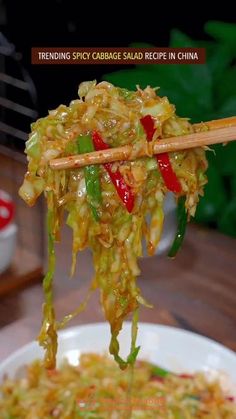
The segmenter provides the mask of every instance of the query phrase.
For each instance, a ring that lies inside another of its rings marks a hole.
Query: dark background
[[[68,103],[77,93],[77,86],[82,80],[99,79],[103,74],[113,70],[117,70],[118,66],[105,65],[93,66],[32,66],[30,62],[30,51],[32,46],[53,46],[57,47],[66,46],[125,46],[134,41],[150,42],[157,46],[168,46],[170,29],[175,28],[180,29],[191,37],[197,39],[207,39],[202,29],[205,22],[212,19],[231,22],[235,20],[230,8],[214,5],[213,10],[208,11],[198,3],[190,3],[186,6],[167,2],[166,7],[161,2],[135,3],[128,10],[128,4],[116,3],[83,2],[67,0],[29,1],[1,0],[1,29],[10,42],[15,44],[17,51],[22,52],[22,62],[29,72],[36,85],[38,96],[38,107],[40,115],[44,115],[48,109],[52,109],[60,103]]]

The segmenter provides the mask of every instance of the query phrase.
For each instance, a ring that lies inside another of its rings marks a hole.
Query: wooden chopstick
[[[93,164],[100,164],[110,162],[130,160],[145,156],[150,156],[166,152],[176,151],[206,146],[219,143],[225,143],[236,140],[236,116],[233,117],[210,121],[193,125],[194,133],[162,139],[144,143],[142,148],[136,150],[134,145],[127,145],[120,147],[78,155],[75,155],[51,160],[49,164],[52,170],[77,168]]]

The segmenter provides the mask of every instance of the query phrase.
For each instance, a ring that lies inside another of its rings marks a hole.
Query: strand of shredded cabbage
[[[153,255],[160,239],[164,217],[163,210],[163,201],[167,191],[155,158],[147,157],[133,161],[114,163],[114,171],[118,167],[126,182],[131,188],[135,196],[135,204],[132,213],[128,213],[120,199],[105,169],[100,165],[100,177],[102,193],[102,204],[97,209],[99,221],[94,220],[87,195],[83,169],[51,171],[49,161],[53,158],[77,154],[77,140],[80,135],[91,133],[96,129],[111,148],[129,143],[138,148],[147,139],[139,119],[145,115],[151,115],[155,120],[156,129],[154,139],[190,133],[193,131],[188,119],[176,117],[175,108],[166,97],[157,97],[156,90],[149,87],[143,90],[139,88],[134,92],[116,87],[109,83],[83,82],[79,87],[79,98],[71,102],[69,106],[61,105],[46,116],[32,124],[32,131],[26,144],[26,151],[28,159],[28,171],[19,192],[21,197],[32,206],[43,191],[46,197],[48,208],[49,269],[43,283],[45,298],[42,326],[38,340],[45,349],[45,363],[48,368],[55,368],[57,345],[57,330],[67,324],[69,320],[84,309],[91,293],[96,288],[100,288],[102,308],[111,328],[110,352],[122,369],[133,364],[139,350],[132,339],[131,351],[126,360],[120,358],[118,336],[124,320],[129,314],[137,311],[140,304],[149,306],[142,296],[136,282],[137,276],[141,273],[136,260],[142,256],[142,237],[145,237],[149,254]],[[60,240],[60,230],[64,212],[68,212],[67,223],[73,230],[72,263],[72,274],[74,273],[77,253],[88,247],[92,249],[95,273],[85,302],[59,322],[55,320],[52,289],[55,265],[54,243]],[[205,174],[207,167],[204,148],[170,153],[171,164],[181,184],[182,194],[186,196],[186,210],[190,216],[194,216],[199,196],[203,194],[203,187],[207,180]],[[133,319],[133,337],[137,331],[137,315]],[[150,214],[150,223],[147,222],[147,214]]]

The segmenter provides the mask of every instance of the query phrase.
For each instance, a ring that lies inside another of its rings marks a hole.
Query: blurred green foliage
[[[148,85],[155,87],[160,86],[160,96],[167,95],[171,102],[175,104],[179,116],[191,117],[191,122],[197,122],[236,115],[236,24],[210,21],[205,24],[204,29],[210,40],[206,41],[193,40],[179,30],[173,29],[170,35],[170,47],[206,47],[207,63],[203,65],[138,65],[131,69],[118,71],[104,75],[104,79],[122,87],[134,90],[137,84],[144,88]],[[205,189],[205,195],[200,201],[196,216],[196,221],[216,227],[221,231],[236,238],[236,141],[225,146],[218,145],[213,147],[216,152],[207,152],[209,162],[208,177],[209,181]],[[153,45],[142,43],[133,43],[132,47],[153,47]]]

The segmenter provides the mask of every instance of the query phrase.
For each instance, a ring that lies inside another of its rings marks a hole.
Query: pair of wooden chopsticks
[[[126,145],[121,147],[106,149],[108,150],[97,151],[85,154],[77,155],[56,159],[50,160],[50,167],[55,170],[62,169],[68,169],[77,168],[93,164],[99,164],[118,161],[133,160],[140,157],[153,155],[168,152],[188,149],[206,146],[219,143],[225,143],[236,140],[236,116],[232,117],[195,124],[193,125],[194,133],[190,134],[172,137],[145,143],[142,148],[135,151],[133,145]]]

